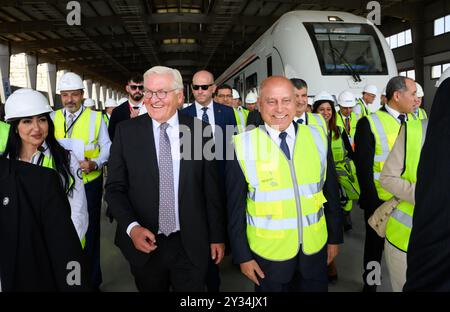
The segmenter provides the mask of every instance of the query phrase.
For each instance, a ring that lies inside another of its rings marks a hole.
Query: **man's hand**
[[[130,118],[134,118],[138,116],[139,116],[139,114],[140,110],[138,109],[132,109],[130,113]]]
[[[83,173],[89,174],[92,170],[93,172],[97,166],[96,162],[86,159],[82,161],[79,161],[80,167]]]
[[[329,265],[338,254],[339,252],[339,245],[335,244],[328,244],[327,247],[327,265]]]
[[[222,260],[224,256],[225,248],[225,244],[223,243],[211,243],[210,245],[211,253],[211,257],[214,261],[215,259],[215,264],[219,264]]]
[[[147,229],[141,226],[137,225],[132,228],[130,232],[130,236],[136,249],[147,254],[153,251],[157,248],[156,243],[155,235]]]
[[[265,276],[261,269],[255,260],[251,260],[240,264],[241,272],[252,281],[257,285],[259,286],[259,282],[257,277],[256,274],[261,278],[265,278]]]

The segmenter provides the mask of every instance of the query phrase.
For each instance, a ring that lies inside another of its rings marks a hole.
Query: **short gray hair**
[[[394,92],[398,91],[403,92],[407,90],[406,81],[408,79],[412,81],[415,81],[410,78],[409,78],[402,76],[397,76],[390,79],[386,87],[386,96],[389,102],[392,99]]]
[[[171,67],[159,66],[154,66],[145,72],[143,78],[144,76],[144,84],[148,77],[149,76],[155,74],[160,74],[158,75],[164,74],[168,74],[172,76],[173,78],[173,88],[179,90],[183,90],[184,88],[182,77],[180,73],[177,69],[169,68]]]

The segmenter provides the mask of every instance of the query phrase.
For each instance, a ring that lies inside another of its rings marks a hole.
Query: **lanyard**
[[[65,136],[63,137],[67,138],[67,135],[71,128],[75,125],[76,121],[78,121],[79,117],[83,114],[84,110],[83,106],[80,114],[79,114],[75,120],[74,119],[70,127],[68,128],[67,129],[66,118],[66,111],[64,111],[64,122]]]

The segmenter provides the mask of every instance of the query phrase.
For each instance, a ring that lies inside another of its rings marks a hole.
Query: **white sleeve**
[[[108,161],[110,153],[111,142],[109,136],[105,122],[104,121],[102,117],[100,126],[99,133],[98,143],[100,147],[100,153],[98,157],[99,158],[92,159],[90,160],[96,162],[98,166],[98,169],[101,169],[104,164]]]
[[[134,226],[138,226],[141,225],[137,222],[134,222],[130,223],[126,230],[127,233],[129,237],[131,237],[130,235],[131,231]]]
[[[76,230],[81,242],[86,233],[88,228],[89,220],[86,195],[83,181],[81,177],[81,171],[78,160],[74,154],[70,151],[70,167],[74,180],[74,186],[71,193],[68,197],[71,209],[71,218]]]

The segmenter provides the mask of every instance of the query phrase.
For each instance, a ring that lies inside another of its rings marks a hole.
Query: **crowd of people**
[[[128,262],[138,291],[220,291],[221,284],[219,266],[225,255],[230,255],[243,274],[254,283],[256,292],[316,291],[327,292],[329,283],[338,280],[338,269],[335,262],[346,231],[352,231],[351,210],[358,206],[364,210],[365,232],[362,291],[375,292],[378,284],[373,283],[371,264],[380,263],[384,251],[393,291],[412,290],[450,290],[449,265],[445,263],[449,233],[445,185],[450,172],[441,166],[448,151],[447,145],[439,143],[446,134],[450,116],[446,101],[450,95],[450,72],[443,72],[431,109],[430,120],[422,107],[423,89],[412,79],[400,76],[391,78],[381,93],[381,109],[373,109],[378,92],[377,86],[367,84],[360,96],[346,89],[336,95],[323,91],[310,98],[306,79],[269,76],[243,97],[228,84],[216,85],[213,74],[204,69],[194,73],[190,87],[195,101],[185,106],[184,87],[179,70],[156,65],[144,73],[131,75],[126,84],[127,98],[105,100],[105,111],[96,111],[94,101],[85,98],[83,82],[80,76],[71,72],[65,73],[57,83],[62,108],[54,111],[45,96],[33,89],[19,89],[9,96],[5,105],[5,122],[0,121],[0,197],[3,205],[12,208],[0,210],[0,245],[10,252],[0,254],[0,291],[58,290],[79,291],[99,291],[102,281],[100,262],[100,225],[102,201],[106,200],[108,217],[117,222],[115,242]],[[385,217],[383,234],[368,221],[377,210],[395,202]],[[75,272],[67,269],[75,262]]]

